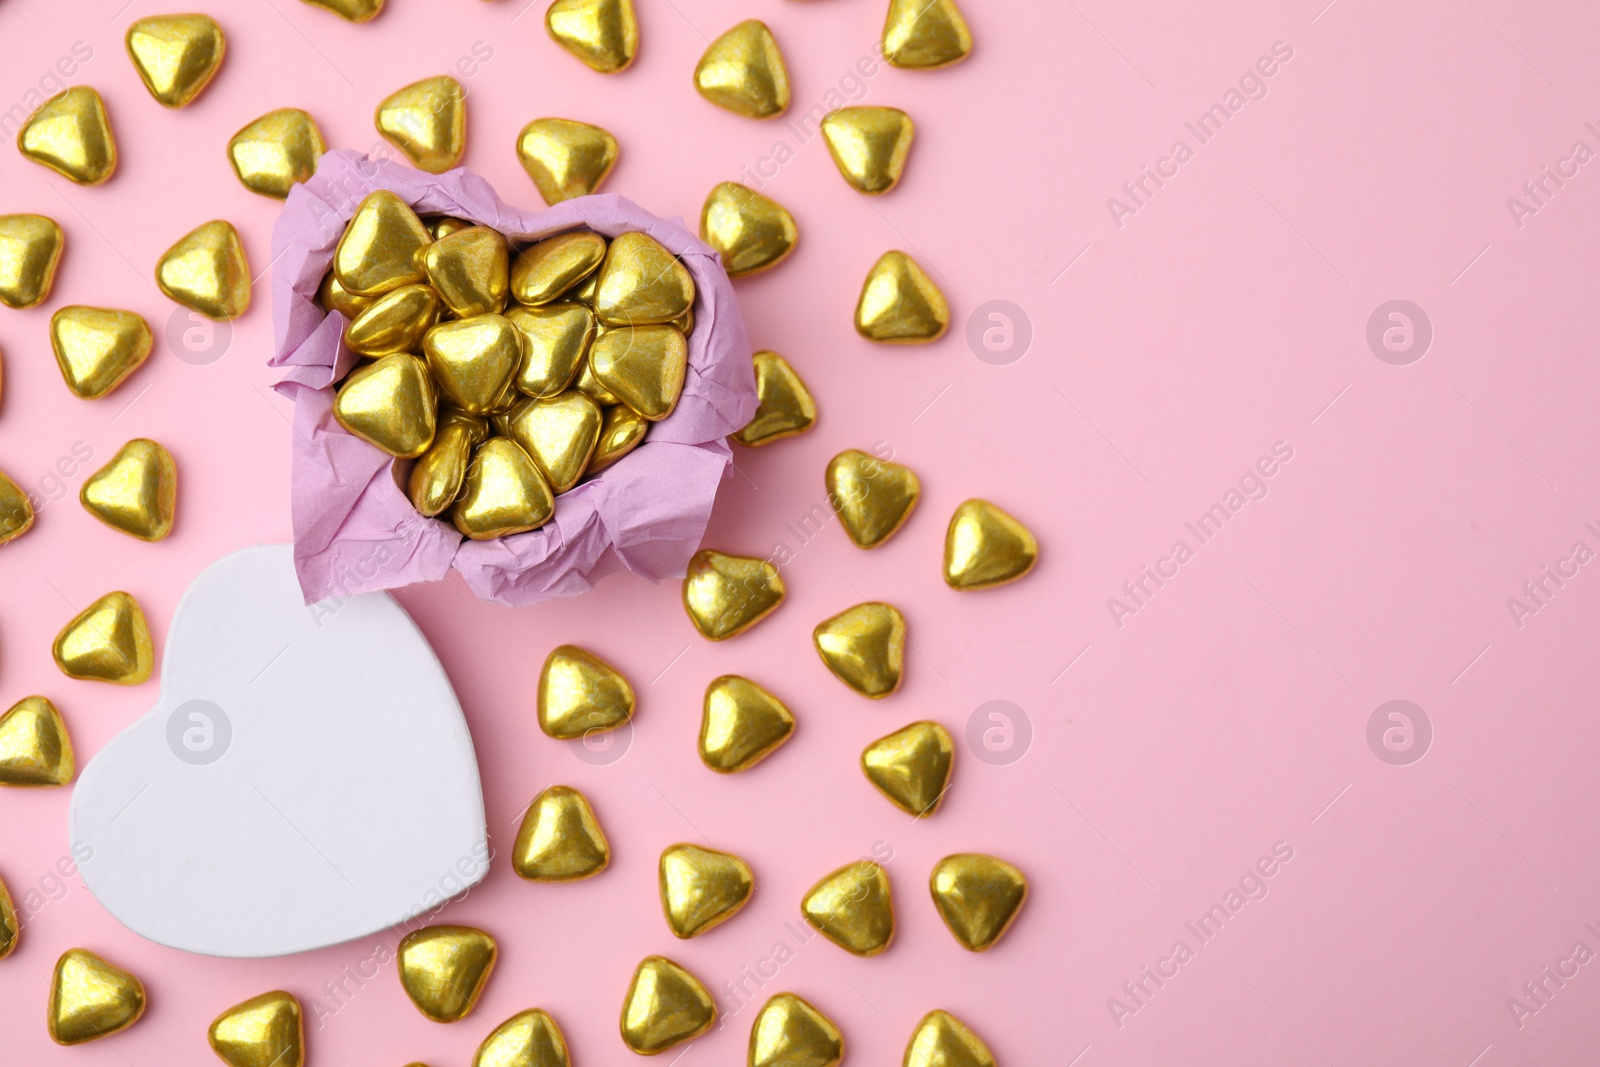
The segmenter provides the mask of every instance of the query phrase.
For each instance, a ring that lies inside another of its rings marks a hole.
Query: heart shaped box
[[[484,179],[462,168],[437,176],[342,149],[324,154],[312,179],[293,188],[273,232],[273,309],[276,349],[270,365],[286,369],[276,390],[293,399],[292,500],[296,569],[306,603],[444,578],[453,566],[483,600],[516,606],[584,592],[619,566],[657,581],[682,576],[702,539],[719,485],[732,464],[727,435],[746,425],[758,406],[750,344],[731,284],[716,253],[677,221],[656,217],[620,195],[590,195],[530,213],[504,204]],[[359,359],[342,341],[346,320],[339,312],[324,312],[315,298],[346,223],[368,192],[392,190],[422,215],[449,215],[496,228],[518,243],[584,227],[609,237],[632,231],[644,231],[682,259],[697,287],[683,394],[673,414],[652,426],[645,442],[613,466],[559,497],[554,518],[540,529],[489,541],[465,541],[450,522],[419,516],[399,486],[393,458],[341,428],[333,417],[334,387]]]

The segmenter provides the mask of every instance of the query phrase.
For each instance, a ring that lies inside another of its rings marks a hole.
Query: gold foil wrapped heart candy
[[[438,238],[424,253],[424,265],[433,288],[453,314],[463,319],[488,313],[498,313],[503,309],[509,293],[509,250],[506,240],[498,231],[486,226],[471,226]]]
[[[605,239],[598,234],[580,231],[547,238],[530,245],[518,255],[511,274],[511,294],[521,304],[538,306],[550,303],[567,292],[597,269],[605,258],[607,247]]]
[[[638,29],[632,0],[554,0],[546,12],[546,28],[551,38],[592,69],[602,73],[613,73],[626,69],[632,62],[638,48]]]
[[[345,343],[357,354],[374,358],[396,353],[408,353],[417,349],[424,335],[434,325],[440,310],[440,302],[434,288],[425,284],[412,284],[395,289],[372,301],[356,314],[345,332]]]
[[[541,730],[550,737],[566,740],[581,738],[592,732],[614,729],[626,723],[632,716],[635,704],[634,689],[622,674],[600,658],[574,645],[562,645],[551,651],[542,667],[537,694],[537,715]]]
[[[866,777],[884,796],[902,810],[918,818],[930,816],[936,811],[949,787],[954,757],[954,746],[950,734],[938,723],[925,721],[912,724],[870,744],[861,755],[861,766]]]
[[[18,146],[23,156],[52,169],[79,184],[96,185],[108,179],[115,170],[117,159],[115,143],[102,99],[94,89],[86,86],[74,86],[50,98],[25,122],[18,134]]]
[[[157,442],[147,439],[135,439],[125,444],[107,464],[88,478],[80,491],[80,502],[85,509],[107,526],[146,541],[159,541],[169,535],[174,521],[177,480],[176,465],[169,451]]]
[[[753,877],[747,864],[736,855],[680,842],[663,850],[659,865],[659,886],[663,912],[673,935],[683,940],[700,935],[727,921],[747,904],[754,889]]]
[[[464,152],[466,133],[466,93],[460,82],[445,74],[413,83],[393,93],[377,107],[375,122],[379,134],[404,153],[413,166],[430,173],[442,173],[458,165]]]
[[[732,436],[735,441],[748,447],[757,447],[804,432],[814,425],[817,413],[813,398],[804,383],[788,362],[776,352],[758,350],[753,357],[759,403],[756,413],[748,424]]]
[[[304,1067],[305,1047],[303,1017],[298,998],[282,990],[262,994],[238,1004],[221,1014],[211,1025],[208,1032],[208,1042],[217,1056],[232,1067]]]
[[[696,88],[709,101],[735,113],[755,118],[768,118],[781,114],[790,102],[790,88],[783,57],[769,28],[759,20],[749,19],[734,26],[710,45],[697,65],[694,77]]]
[[[42,215],[16,214],[0,216],[0,302],[11,308],[26,308],[35,306],[48,298],[64,246],[64,234],[54,220]]]
[[[851,608],[819,624],[814,631],[814,643],[824,663],[835,676],[860,694],[875,699],[886,697],[898,689],[903,675],[905,638],[905,620],[893,605],[879,602],[867,602]]]
[[[775,266],[793,252],[798,240],[797,227],[791,214],[777,202],[743,185],[725,181],[714,187],[704,204],[700,224],[701,238],[720,254],[726,272],[732,279],[755,274]]]
[[[508,309],[505,317],[523,336],[523,355],[515,376],[516,389],[529,396],[538,397],[556,396],[572,384],[587,354],[596,329],[594,316],[589,309],[578,303],[558,303],[537,307],[518,306]]]
[[[614,396],[649,421],[658,421],[672,414],[680,397],[687,370],[688,349],[685,337],[674,325],[667,324],[609,329],[600,334],[592,344],[588,365],[598,383]]]
[[[57,310],[51,318],[51,344],[60,370],[69,390],[82,399],[96,399],[111,392],[149,357],[153,339],[148,325],[142,317],[130,311],[69,305]]]
[[[54,705],[44,696],[30,696],[21,700],[0,716],[0,785],[14,787],[50,787],[68,784],[75,774],[74,753],[65,725]]]
[[[903,526],[920,499],[920,480],[910,468],[874,457],[858,450],[847,450],[834,457],[826,468],[825,483],[829,499],[851,541],[861,548],[873,548],[887,540]]]
[[[937,908],[947,927],[960,944],[972,951],[983,951],[995,944],[1013,924],[1028,895],[1027,881],[1022,872],[1012,865],[993,856],[975,853],[948,855],[936,865],[930,877],[930,890]]]
[[[244,127],[229,140],[228,149],[229,160],[241,183],[250,191],[279,199],[285,199],[293,185],[307,180],[315,173],[317,162],[326,149],[320,130],[310,115],[301,109],[285,108],[267,113]]]
[[[603,409],[603,419],[600,434],[587,473],[596,474],[606,469],[630,453],[643,442],[647,434],[650,423],[625,405],[617,404]]]
[[[432,445],[414,462],[407,484],[407,495],[420,514],[431,517],[441,514],[457,499],[464,484],[473,450],[488,437],[488,423],[484,418],[453,411],[440,412],[438,427]]]
[[[145,989],[138,979],[86,949],[72,948],[62,955],[55,966],[48,1001],[46,1018],[49,1035],[59,1045],[74,1045],[111,1036],[133,1025],[144,1013],[146,1002]]]
[[[1028,528],[998,507],[984,500],[974,498],[961,504],[953,515],[947,533],[944,556],[944,577],[949,587],[959,590],[983,589],[1013,581],[1027,574],[1035,565],[1038,555],[1037,540]]]
[[[518,158],[544,200],[549,205],[595,192],[612,170],[618,158],[618,143],[613,135],[601,127],[561,118],[541,118],[529,123],[520,133],[517,144]]]
[[[838,1067],[844,1057],[844,1043],[841,1033],[831,1019],[799,996],[786,992],[774,995],[763,1005],[752,1027],[748,1052],[748,1067]]]
[[[875,195],[890,192],[900,181],[914,136],[914,123],[907,113],[896,108],[869,106],[843,108],[830,113],[822,120],[821,129],[833,160],[846,181],[859,192]]]
[[[487,540],[536,529],[548,522],[554,512],[555,502],[550,489],[531,458],[513,441],[505,437],[494,437],[480,446],[469,465],[462,494],[451,513],[452,521],[461,533],[472,540]]]
[[[942,336],[949,325],[950,311],[943,294],[922,269],[911,257],[900,251],[889,251],[875,263],[864,284],[855,314],[855,329],[864,338],[882,343],[899,344],[929,343]]]
[[[745,678],[733,675],[724,675],[712,681],[706,690],[699,744],[700,759],[711,769],[723,773],[743,771],[759,763],[791,737],[795,727],[794,717],[787,707],[768,691]]]
[[[688,971],[665,957],[651,956],[641,962],[632,979],[623,1004],[620,1027],[624,1043],[634,1052],[643,1055],[654,1055],[711,1030],[717,1015],[714,1002],[704,986]]]
[[[594,309],[602,322],[616,327],[671,323],[693,307],[695,292],[692,276],[670,251],[648,235],[640,232],[628,232],[611,240],[599,272]]]
[[[333,269],[340,285],[351,295],[375,297],[402,286],[428,281],[422,255],[433,239],[427,229],[408,204],[388,190],[376,190],[365,197],[352,217],[336,248]]]
[[[508,424],[509,434],[530,456],[555,493],[559,495],[571,489],[584,475],[597,443],[603,422],[602,410],[588,397],[575,389],[547,398],[524,397],[511,411]]]
[[[710,640],[720,641],[743,633],[777,609],[784,599],[785,587],[777,568],[769,562],[758,558],[734,556],[703,548],[690,561],[684,581],[683,598],[685,608],[697,630]]]
[[[437,1022],[452,1022],[462,1019],[473,1010],[495,965],[498,947],[493,937],[481,930],[465,926],[437,925],[413,931],[401,940],[398,950],[398,966],[402,987],[421,1014]]]
[[[136,600],[126,592],[116,591],[102,597],[72,619],[56,637],[52,654],[59,669],[69,677],[125,685],[141,684],[150,678],[154,664],[153,645],[145,617]]]
[[[201,225],[174,244],[158,261],[155,278],[163,293],[175,301],[214,320],[229,320],[241,316],[249,306],[251,294],[251,275],[242,244],[234,227],[225,220],[214,220]]]
[[[12,899],[3,882],[0,880],[0,960],[8,957],[17,947],[20,937],[20,930]]]
[[[499,314],[483,314],[472,318],[443,322],[429,330],[422,342],[428,365],[438,383],[441,393],[468,414],[487,414],[496,409],[512,387],[512,379],[522,361],[523,344],[519,330]]]
[[[534,799],[524,817],[513,850],[513,866],[521,878],[543,882],[563,882],[583,879],[598,875],[609,865],[610,855],[608,842],[586,798],[575,789],[558,785],[547,788]]]
[[[145,17],[134,22],[126,33],[125,43],[128,54],[145,87],[158,102],[169,108],[181,108],[193,101],[210,82],[223,61],[226,41],[220,26],[205,14]]]
[[[547,1013],[538,1008],[520,1012],[497,1027],[481,1045],[473,1060],[473,1067],[570,1067],[569,1052],[560,1027]],[[418,1063],[410,1067],[424,1067]]]
[[[34,509],[29,497],[10,477],[0,471],[0,546],[21,536],[31,528],[35,517]]]
[[[435,433],[437,401],[433,380],[422,360],[406,353],[395,353],[356,369],[345,379],[336,396],[333,411],[336,419],[343,428],[392,456],[411,458],[421,455],[431,444]]]
[[[974,1032],[948,1012],[936,1009],[920,1021],[909,1042],[903,1060],[903,1067],[996,1067],[996,1061],[987,1046]]]
[[[359,23],[365,22],[373,18],[383,10],[385,0],[302,0],[307,4],[327,10],[350,22]]]
[[[958,62],[970,55],[973,45],[969,28],[954,0],[891,0],[882,37],[882,55],[893,66],[916,69],[934,69]]]
[[[818,882],[806,895],[802,903],[802,912],[807,922],[831,941],[855,955],[868,957],[878,955],[887,949],[894,936],[895,922],[889,879],[886,871],[877,863],[864,860],[837,869]]]

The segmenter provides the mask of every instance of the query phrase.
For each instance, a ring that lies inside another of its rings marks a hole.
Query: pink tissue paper
[[[660,219],[619,195],[590,195],[531,212],[506,205],[484,179],[462,168],[437,176],[342,149],[323,155],[314,178],[293,188],[273,232],[273,309],[276,349],[270,364],[286,371],[276,389],[293,400],[292,503],[296,567],[306,603],[444,578],[453,566],[482,600],[515,606],[583,593],[618,566],[654,580],[682,577],[703,536],[720,483],[732,463],[727,435],[746,425],[758,406],[749,341],[734,292],[717,254],[675,219]],[[697,287],[684,390],[673,414],[652,426],[644,443],[608,469],[559,497],[553,520],[537,530],[489,541],[465,541],[450,522],[419,516],[396,481],[396,460],[341,428],[333,417],[334,385],[359,359],[343,342],[344,316],[321,309],[315,297],[347,222],[368,192],[390,189],[422,215],[449,215],[496,228],[518,243],[584,227],[609,237],[632,231],[644,231],[682,259]]]

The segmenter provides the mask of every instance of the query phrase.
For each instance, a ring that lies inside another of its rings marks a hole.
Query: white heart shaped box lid
[[[83,771],[72,795],[70,834],[93,852],[81,865],[86,885],[105,908],[130,929],[162,945],[221,957],[273,957],[344,942],[400,923],[479,882],[487,872],[489,854],[478,768],[470,735],[456,696],[430,645],[404,610],[385,592],[304,605],[289,545],[272,545],[240,551],[207,568],[190,586],[174,614],[164,653],[159,703],[101,750]]]

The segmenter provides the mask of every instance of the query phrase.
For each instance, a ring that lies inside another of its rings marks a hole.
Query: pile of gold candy
[[[558,496],[619,460],[644,441],[649,425],[674,411],[685,379],[696,286],[687,268],[645,232],[627,232],[610,241],[591,231],[568,232],[514,250],[496,229],[453,218],[422,219],[394,193],[380,189],[363,199],[343,234],[319,293],[325,308],[348,318],[344,343],[364,360],[339,384],[333,410],[339,425],[394,457],[413,460],[405,489],[419,513],[432,517],[447,512],[461,534],[480,541],[538,528],[552,518]]]

